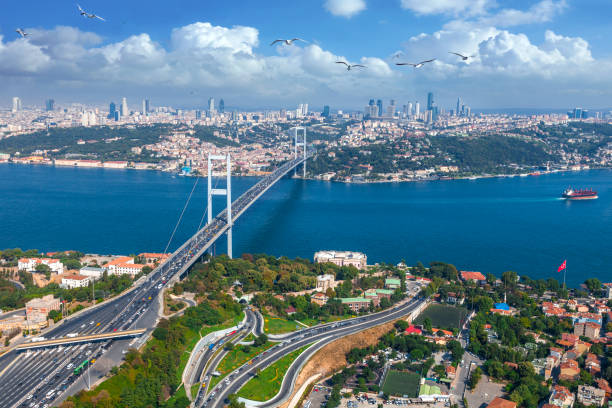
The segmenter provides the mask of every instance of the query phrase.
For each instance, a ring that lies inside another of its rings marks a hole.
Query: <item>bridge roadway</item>
[[[15,350],[23,350],[39,348],[46,348],[56,346],[71,345],[81,343],[89,343],[97,341],[102,341],[130,337],[136,337],[142,335],[147,329],[134,329],[136,330],[116,331],[106,333],[94,334],[82,336],[76,336],[57,338],[52,340],[48,340],[25,343],[17,346]]]
[[[219,237],[228,230],[225,211],[221,211],[212,222],[201,229],[172,254],[165,262],[152,271],[141,285],[133,290],[84,312],[73,318],[65,319],[44,335],[48,339],[63,337],[70,333],[84,335],[136,328],[150,329],[154,326],[158,316],[158,303],[156,298],[166,283],[171,279],[178,276],[185,276],[189,269]],[[89,356],[101,356],[116,343],[118,347],[128,347],[128,341],[116,340],[92,345],[70,346],[59,350],[40,350],[33,353],[24,353],[13,349],[0,357],[0,407],[28,406],[32,403],[54,402],[62,390],[73,389],[79,378],[73,375],[68,367],[78,365]],[[270,174],[263,178],[232,203],[232,220],[236,220],[262,195],[281,178],[304,161],[303,156],[283,164]],[[52,390],[56,392],[49,398],[44,397]],[[306,158],[313,156],[310,151]]]
[[[263,408],[270,408],[278,406],[285,402],[291,395],[295,381],[303,364],[321,347],[333,341],[345,336],[363,331],[373,327],[405,317],[425,301],[424,299],[412,299],[403,304],[381,312],[348,320],[316,326],[293,333],[284,338],[283,342],[268,350],[265,354],[261,354],[253,358],[253,364],[246,363],[234,371],[226,377],[227,381],[222,381],[213,388],[206,399],[199,396],[196,407],[200,408],[205,407],[218,408],[223,407],[228,396],[236,393],[256,374],[257,370],[262,370],[289,353],[312,343],[317,343],[314,347],[308,349],[298,357],[288,370],[282,383],[281,389],[275,397],[265,403],[258,405]]]

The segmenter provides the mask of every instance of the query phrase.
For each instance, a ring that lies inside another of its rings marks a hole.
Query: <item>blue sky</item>
[[[8,85],[0,91],[1,105],[7,105],[12,96],[21,96],[26,104],[42,103],[43,98],[52,96],[59,102],[105,103],[126,96],[135,102],[148,96],[159,105],[202,106],[208,96],[224,97],[228,105],[243,108],[273,108],[307,102],[316,107],[330,103],[334,108],[359,109],[372,97],[397,100],[400,104],[416,100],[424,101],[426,91],[433,90],[443,106],[451,106],[458,95],[475,108],[533,107],[562,108],[578,105],[594,108],[610,106],[612,53],[607,45],[612,31],[607,20],[612,13],[612,2],[601,0],[537,0],[533,1],[453,0],[314,0],[297,3],[277,0],[207,1],[181,0],[177,3],[134,0],[79,1],[82,7],[105,18],[105,22],[80,17],[74,2],[62,1],[9,2],[3,6],[0,22],[0,80]],[[396,67],[391,55],[400,50],[407,61],[438,57],[435,63],[417,70]],[[273,39],[295,36],[309,40],[309,44],[287,47],[269,47]],[[366,70],[347,72],[333,62],[339,58],[368,65]],[[466,64],[447,54],[451,49],[476,56]],[[19,39],[14,30],[19,26],[32,34],[27,40]]]

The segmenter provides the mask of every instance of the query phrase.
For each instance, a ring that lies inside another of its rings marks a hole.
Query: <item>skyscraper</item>
[[[50,99],[46,100],[46,111],[52,111],[54,110],[54,106],[55,102],[53,99]]]
[[[462,104],[461,97],[458,97],[456,107],[456,116],[460,116],[460,112]]]
[[[427,110],[431,110],[435,102],[434,101],[434,96],[432,92],[429,92],[427,96]]]
[[[412,102],[409,102],[407,106],[407,112],[406,112],[408,116],[412,116],[413,114],[413,106]]]
[[[13,113],[21,111],[22,106],[21,105],[21,101],[19,97],[13,97],[12,102],[12,111]]]
[[[144,100],[142,102],[142,115],[146,116],[148,111],[147,109],[146,102],[148,101]]]
[[[116,110],[116,106],[114,102],[111,102],[109,106],[109,112],[108,119],[115,119],[115,113],[117,112]]]
[[[419,102],[415,102],[415,115],[417,118],[420,114],[420,104]]]
[[[201,110],[196,110],[195,115],[196,120],[201,120],[202,116],[202,114]]]
[[[225,109],[224,99],[220,99],[219,104],[219,111],[220,113],[224,113]]]
[[[322,116],[327,118],[328,117],[330,116],[330,107],[327,105],[325,105],[323,109]]]
[[[210,115],[212,116],[215,112],[215,107],[214,98],[212,97],[211,96],[208,100],[208,110]]]
[[[395,100],[391,99],[390,102],[389,106],[387,108],[387,116],[391,118],[393,118],[395,115],[396,108],[395,104]]]
[[[383,103],[381,99],[378,99],[376,103],[376,104],[378,108],[378,112],[377,116],[382,116],[384,111],[383,110]]]
[[[126,97],[124,97],[122,98],[121,109],[121,116],[124,117],[128,116],[129,112],[128,111],[127,101]]]
[[[149,99],[145,99],[145,113],[147,113],[151,112],[150,101]]]

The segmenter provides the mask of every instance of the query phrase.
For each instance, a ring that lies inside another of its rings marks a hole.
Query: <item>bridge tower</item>
[[[303,166],[303,177],[306,178],[306,172],[307,142],[307,138],[306,129],[303,127],[295,127],[291,129],[295,130],[294,131],[294,159],[297,159],[298,155],[298,147],[303,145],[303,155],[304,159]],[[300,130],[302,137],[300,141]],[[295,170],[295,174],[297,174],[297,167]]]
[[[231,162],[230,155],[229,152],[226,156],[220,155],[208,155],[208,192],[207,197],[208,201],[207,206],[207,225],[211,223],[213,218],[212,201],[212,195],[225,195],[227,198],[227,205],[226,209],[227,213],[227,224],[229,228],[227,231],[227,243],[228,247],[227,252],[228,257],[232,260],[232,228],[233,224],[232,217],[231,181]],[[225,189],[212,188],[212,161],[226,161],[226,174],[227,180]]]

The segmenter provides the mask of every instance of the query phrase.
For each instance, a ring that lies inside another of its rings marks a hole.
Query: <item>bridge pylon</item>
[[[212,195],[225,195],[227,198],[227,205],[226,209],[227,213],[227,223],[228,227],[227,234],[227,246],[228,244],[227,254],[230,259],[232,258],[232,225],[233,227],[232,212],[231,185],[231,160],[229,152],[226,156],[220,155],[208,155],[208,173],[207,216],[207,225],[211,223],[213,215],[212,204]],[[226,161],[226,174],[227,180],[225,189],[212,188],[212,161]]]
[[[297,126],[292,128],[294,131],[294,159],[298,159],[298,147],[303,146],[303,155],[304,159],[303,166],[303,178],[306,179],[306,169],[307,147],[307,137],[306,128]],[[300,130],[302,133],[302,137],[300,142]],[[297,168],[296,168],[294,174],[297,174]]]

